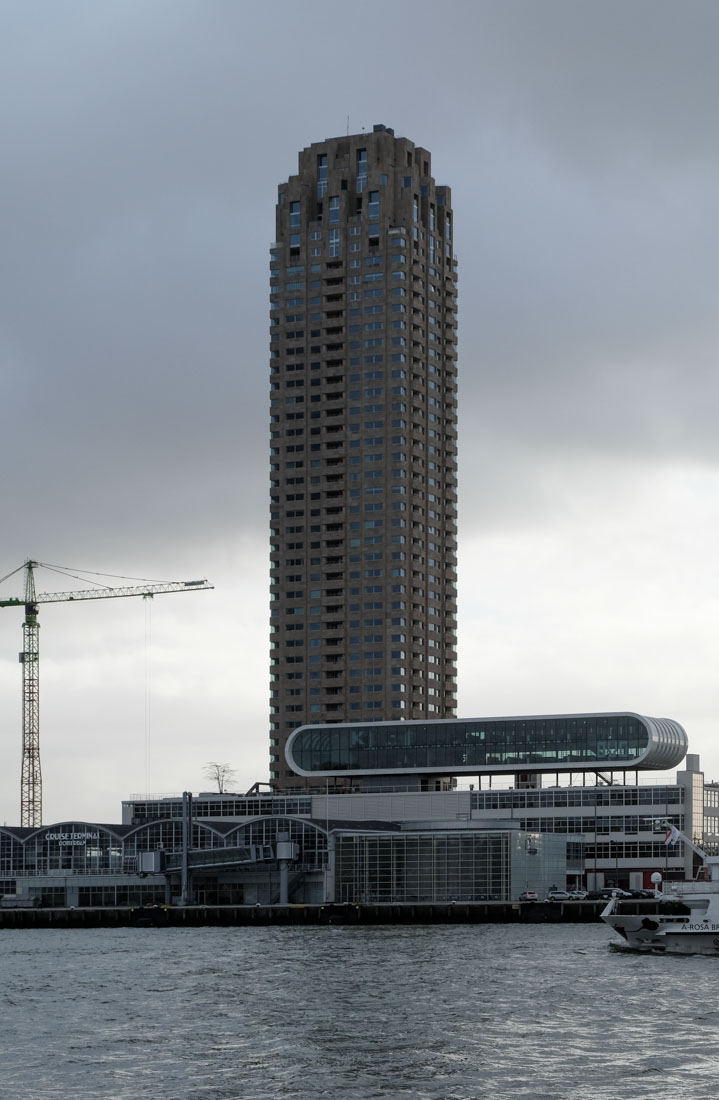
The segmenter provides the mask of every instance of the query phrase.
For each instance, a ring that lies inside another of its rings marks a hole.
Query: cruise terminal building
[[[386,903],[513,900],[528,888],[544,896],[551,887],[645,886],[656,869],[670,879],[695,873],[694,856],[681,843],[668,850],[653,818],[666,818],[713,851],[719,841],[719,784],[705,784],[697,756],[687,756],[687,734],[677,722],[626,712],[613,713],[309,725],[294,730],[286,745],[286,765],[298,776],[297,790],[130,799],[123,803],[122,822],[112,825],[72,821],[34,829],[0,828],[0,889],[55,905],[139,905],[149,901],[212,904],[322,903],[336,901]],[[658,775],[686,763],[671,781]]]

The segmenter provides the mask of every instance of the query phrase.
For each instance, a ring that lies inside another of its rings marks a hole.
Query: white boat
[[[662,876],[656,872],[652,877],[655,887],[655,902],[652,906],[638,905],[619,898],[612,898],[601,914],[601,918],[620,935],[620,942],[611,945],[619,949],[643,952],[687,954],[719,955],[719,857],[710,857],[676,828],[665,822],[668,829],[667,840],[681,839],[700,855],[704,864],[705,880],[672,883],[668,892],[661,889]]]

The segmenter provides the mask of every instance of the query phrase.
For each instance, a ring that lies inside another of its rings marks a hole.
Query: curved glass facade
[[[0,874],[13,875],[66,873],[71,874],[92,874],[134,870],[136,855],[141,852],[163,849],[168,852],[179,852],[182,848],[182,821],[178,819],[152,822],[132,828],[124,826],[112,827],[84,822],[75,821],[40,827],[36,830],[18,830],[0,826]],[[193,822],[191,848],[198,849],[225,847],[225,838],[203,822]]]
[[[587,768],[669,768],[679,764],[687,751],[687,734],[674,720],[646,718],[631,712],[614,713],[356,724],[304,726],[293,732],[285,752],[289,766],[300,775],[334,776],[344,774],[402,774],[417,772],[451,775],[527,771],[569,771]]]
[[[37,830],[0,827],[0,876],[69,874],[77,875],[119,872],[134,873],[138,853],[161,849],[171,856],[182,852],[183,823],[179,818],[158,820],[133,827],[124,826],[112,827],[76,821],[41,827]],[[228,830],[226,826],[221,831],[206,822],[193,821],[190,847],[194,851],[213,851],[250,845],[276,845],[278,831],[287,833],[299,845],[300,861],[306,869],[326,865],[327,838],[325,830],[318,825],[299,818],[274,815],[244,822]],[[310,813],[311,801],[306,799],[306,813]]]
[[[19,837],[8,829],[0,829],[0,865],[3,874],[83,874],[123,870],[123,839],[113,828],[74,820],[33,830],[23,829]]]
[[[294,818],[273,816],[260,818],[254,821],[244,823],[228,834],[226,842],[229,847],[277,845],[277,833],[288,833],[291,841],[297,843],[299,850],[298,862],[306,869],[313,869],[326,866],[327,835],[325,830],[315,823]]]

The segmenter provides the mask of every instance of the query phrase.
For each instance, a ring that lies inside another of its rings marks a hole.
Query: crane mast
[[[21,826],[33,827],[42,823],[42,784],[39,735],[39,627],[33,568],[34,562],[27,562],[25,586],[25,617],[23,625],[23,649],[19,656],[22,667],[22,753],[21,776]]]
[[[155,594],[207,590],[215,587],[204,580],[169,582],[148,582],[127,586],[112,587],[107,585],[93,589],[36,594],[34,570],[40,563],[30,559],[12,573],[25,569],[25,598],[12,598],[0,600],[0,608],[24,605],[25,617],[23,624],[23,651],[18,655],[22,668],[22,753],[21,776],[21,826],[35,828],[42,824],[42,781],[40,757],[39,695],[39,636],[38,607],[40,603],[60,602],[136,596],[151,597]]]

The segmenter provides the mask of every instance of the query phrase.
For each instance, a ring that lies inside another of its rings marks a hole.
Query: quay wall
[[[180,927],[184,926],[365,924],[530,923],[562,922],[577,923],[596,922],[606,902],[520,903],[502,902],[424,904],[420,903],[385,904],[251,905],[126,908],[72,908],[0,909],[0,930],[36,928],[72,928],[150,926]],[[638,913],[656,910],[654,901],[637,901],[632,904]]]

